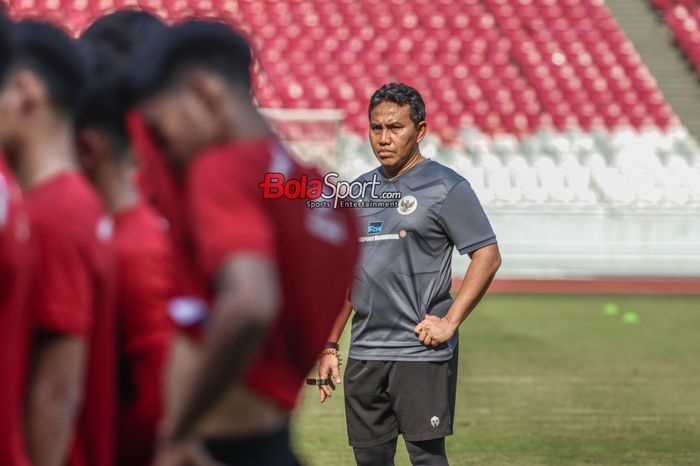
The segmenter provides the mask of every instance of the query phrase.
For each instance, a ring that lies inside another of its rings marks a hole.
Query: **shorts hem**
[[[374,439],[366,441],[354,441],[349,438],[349,445],[354,448],[368,448],[380,445],[385,443],[398,437],[398,432],[397,432],[378,438],[380,439]]]
[[[455,354],[452,350],[448,356],[442,356],[426,358],[421,356],[412,357],[410,356],[383,355],[377,356],[360,355],[350,352],[348,358],[360,361],[394,362],[443,362],[451,360]]]
[[[432,440],[447,437],[453,435],[452,429],[446,432],[435,432],[418,434],[412,435],[414,434],[401,434],[405,440],[412,442]]]

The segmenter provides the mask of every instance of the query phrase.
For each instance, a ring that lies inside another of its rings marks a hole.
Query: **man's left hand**
[[[415,333],[422,344],[429,346],[438,346],[449,341],[454,335],[457,329],[457,325],[455,325],[445,317],[440,318],[440,317],[430,315],[426,315],[423,321],[415,327]]]

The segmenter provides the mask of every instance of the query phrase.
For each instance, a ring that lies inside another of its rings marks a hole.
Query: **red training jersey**
[[[163,411],[163,385],[165,367],[172,329],[167,313],[169,304],[175,293],[173,277],[174,270],[172,252],[167,222],[143,202],[115,214],[113,237],[118,277],[119,361],[119,399],[117,464],[121,466],[147,466],[152,463],[158,424]]]
[[[22,421],[26,374],[30,345],[29,338],[31,322],[26,301],[30,276],[30,230],[20,190],[6,166],[0,153],[0,464],[10,466],[29,466],[24,447],[24,429]]]
[[[168,163],[150,133],[142,117],[136,110],[131,110],[127,116],[126,121],[131,142],[139,162],[140,170],[137,176],[137,183],[144,197],[170,224],[169,230],[174,250],[174,277],[178,299],[173,301],[169,314],[173,322],[182,330],[196,338],[201,336],[201,323],[207,314],[206,291],[199,280],[195,270],[189,265],[193,263],[191,239],[188,235],[186,217],[184,209],[185,197],[182,180]]]
[[[192,161],[187,174],[187,204],[194,249],[203,284],[211,285],[226,258],[238,253],[254,253],[272,259],[277,265],[282,295],[282,304],[258,356],[248,370],[244,380],[248,386],[282,408],[291,411],[295,405],[298,393],[319,354],[342,305],[355,268],[358,247],[354,212],[350,209],[306,208],[304,199],[263,199],[259,185],[267,172],[283,173],[286,178],[300,179],[303,174],[320,180],[319,173],[299,166],[278,143],[270,138],[258,139],[215,146],[205,150]]]
[[[116,339],[111,248],[111,223],[104,215],[102,204],[87,182],[79,173],[70,171],[56,175],[34,187],[27,195],[26,200],[31,222],[33,243],[37,256],[37,267],[35,275],[34,308],[37,332],[48,332],[68,335],[87,340],[88,352],[83,400],[69,453],[69,466],[112,466],[114,454],[116,391]]]

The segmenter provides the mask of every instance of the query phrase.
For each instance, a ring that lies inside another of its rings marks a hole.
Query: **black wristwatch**
[[[326,349],[333,349],[337,351],[339,350],[339,344],[336,342],[326,342],[323,348]]]

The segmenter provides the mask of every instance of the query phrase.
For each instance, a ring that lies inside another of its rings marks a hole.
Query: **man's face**
[[[382,102],[371,111],[369,138],[374,153],[387,174],[397,174],[401,169],[418,150],[418,145],[425,135],[425,122],[422,122],[416,127],[410,117],[410,105],[400,106],[392,102]]]
[[[184,86],[178,86],[164,91],[157,95],[148,99],[140,106],[143,116],[155,139],[170,161],[176,166],[183,167],[200,151],[207,146],[215,142],[218,125],[216,119],[208,110],[197,94]]]

